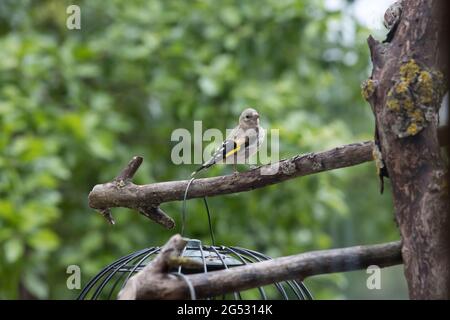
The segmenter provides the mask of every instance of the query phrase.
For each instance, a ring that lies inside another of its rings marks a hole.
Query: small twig
[[[115,223],[115,221],[113,217],[112,218],[111,210],[108,208],[104,209],[100,209],[98,210],[105,219],[112,225],[116,224]]]
[[[205,298],[258,287],[281,281],[302,279],[315,275],[364,269],[371,265],[375,265],[381,268],[402,263],[400,241],[383,244],[317,251],[284,257],[213,272],[186,275],[187,280],[192,284],[197,298]],[[168,273],[171,261],[178,257],[186,244],[185,240],[179,235],[175,235],[169,240],[155,260],[130,279],[118,296],[119,299],[186,299],[190,298],[189,288],[183,279],[170,277]]]
[[[138,210],[141,214],[149,218],[157,223],[162,225],[169,229],[173,228],[175,225],[174,221],[158,207],[155,207],[151,206],[149,207],[139,207]]]
[[[136,156],[131,159],[127,165],[121,172],[114,180],[118,182],[122,181],[126,182],[131,180],[134,176],[134,175],[139,168],[143,161],[143,157],[137,156]]]

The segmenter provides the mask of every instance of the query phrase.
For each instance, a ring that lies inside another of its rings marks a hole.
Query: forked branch
[[[191,183],[187,199],[228,194],[252,190],[295,178],[329,170],[352,166],[373,160],[372,155],[373,142],[366,142],[349,144],[326,151],[295,156],[291,158],[282,160],[274,164],[262,166],[245,172],[230,175],[208,178],[196,179]],[[175,225],[173,219],[166,215],[159,207],[164,202],[182,200],[189,180],[164,182],[144,185],[136,185],[130,181],[142,162],[142,157],[134,157],[118,177],[108,183],[96,185],[89,194],[89,207],[99,210],[111,223],[110,207],[124,207],[134,209],[151,219],[167,228],[171,228]]]

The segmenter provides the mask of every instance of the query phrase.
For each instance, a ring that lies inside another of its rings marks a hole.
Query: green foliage
[[[204,128],[231,128],[244,106],[254,106],[260,111],[265,128],[280,128],[281,157],[329,148],[357,141],[373,139],[373,116],[360,95],[359,83],[367,77],[369,65],[368,52],[365,42],[368,32],[343,13],[326,11],[320,1],[265,0],[261,1],[179,1],[147,0],[75,1],[82,10],[82,29],[71,31],[66,28],[66,7],[74,2],[56,0],[4,0],[0,5],[0,298],[20,298],[24,291],[38,298],[74,298],[79,292],[66,289],[66,266],[77,263],[81,268],[83,285],[104,266],[119,257],[144,247],[162,244],[173,234],[134,212],[124,209],[112,210],[117,222],[113,228],[87,206],[87,195],[95,184],[111,180],[133,155],[143,155],[145,160],[135,179],[138,184],[186,178],[195,166],[172,164],[170,134],[176,128],[193,129],[193,120],[203,120]],[[388,190],[380,197],[373,163],[298,179],[255,191],[209,199],[218,243],[238,245],[278,256],[319,249],[387,241],[399,238],[393,220],[392,205]],[[351,276],[340,274],[307,281],[317,298],[352,298]],[[188,202],[188,235],[208,242],[207,219],[200,199]],[[162,206],[180,224],[180,202]],[[219,166],[208,171],[210,176],[228,172],[231,168]],[[386,295],[405,292],[390,286]],[[356,296],[370,298],[372,293],[366,290]]]

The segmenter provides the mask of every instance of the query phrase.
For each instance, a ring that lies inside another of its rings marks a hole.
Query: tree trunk
[[[443,42],[441,28],[444,16],[443,6],[445,1],[433,0],[408,0],[399,2],[386,13],[387,24],[392,28],[386,41],[381,43],[370,37],[368,41],[372,56],[373,68],[371,78],[363,84],[363,94],[370,103],[375,115],[379,146],[392,187],[396,218],[403,241],[402,255],[405,267],[405,274],[411,299],[450,299],[450,229],[447,175],[445,164],[441,156],[437,135],[438,111],[446,88],[444,78],[440,70],[445,70],[446,65],[445,56],[439,53],[438,48],[442,47]]]

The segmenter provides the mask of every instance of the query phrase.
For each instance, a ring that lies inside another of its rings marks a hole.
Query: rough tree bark
[[[438,49],[442,43],[440,31],[444,11],[441,7],[445,1],[433,0],[409,0],[396,3],[386,14],[387,24],[391,30],[385,42],[381,43],[370,37],[368,41],[372,57],[373,69],[371,77],[363,85],[363,94],[370,103],[375,115],[379,146],[392,186],[396,216],[403,242],[402,253],[410,298],[415,299],[450,299],[450,227],[447,178],[445,163],[441,157],[437,134],[438,112],[443,94],[446,89],[441,71],[447,65]]]

